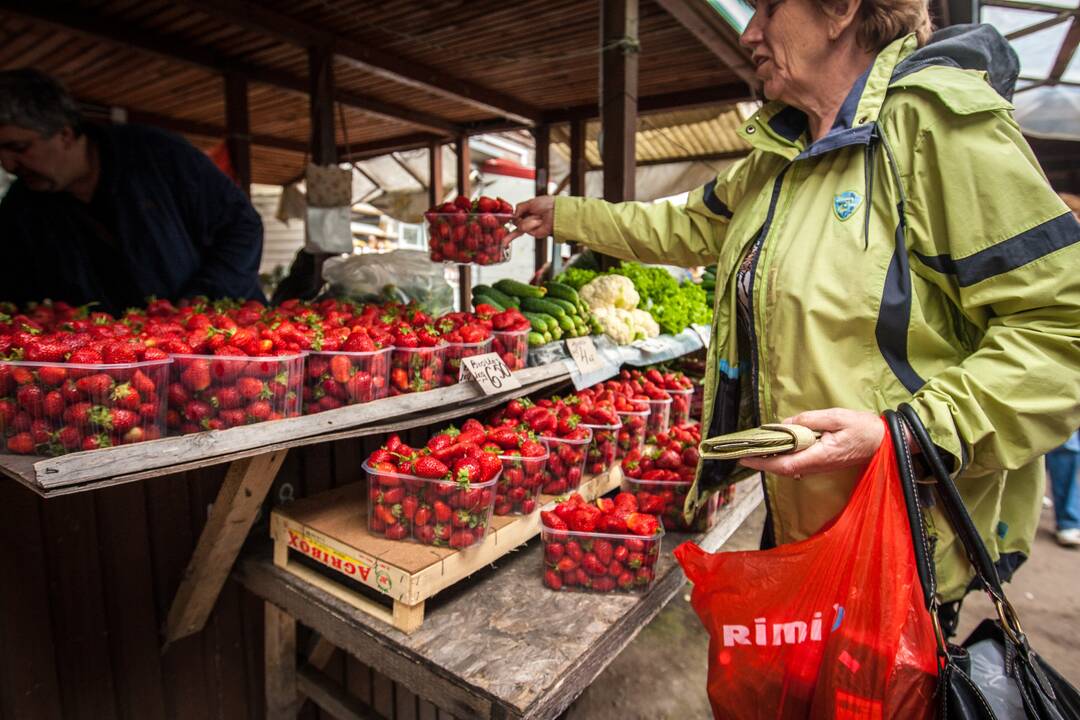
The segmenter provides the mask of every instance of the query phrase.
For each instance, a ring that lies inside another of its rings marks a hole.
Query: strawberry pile
[[[445,354],[443,373],[440,385],[445,386],[456,384],[460,378],[461,359],[490,352],[493,323],[470,313],[462,312],[451,312],[440,317],[435,324],[443,340],[448,343]]]
[[[458,196],[454,201],[430,208],[425,214],[428,225],[430,259],[435,262],[476,263],[480,265],[492,265],[509,260],[510,251],[509,232],[505,226],[513,217],[513,207],[505,200],[482,196],[474,202],[463,196]]]
[[[364,327],[359,327],[351,333],[345,346],[351,349],[332,352],[315,352],[308,355],[305,360],[303,402],[303,414],[310,414],[383,398],[388,394],[390,347],[384,347],[381,339],[373,338]]]
[[[620,492],[614,499],[602,498],[591,504],[575,493],[552,509],[541,511],[542,530],[541,535],[544,548],[544,584],[554,590],[577,588],[597,592],[625,591],[642,592],[650,586],[655,577],[654,567],[659,555],[663,531],[657,517],[640,512],[635,496]]]
[[[622,427],[613,402],[608,402],[602,393],[596,394],[590,388],[578,392],[570,401],[575,412],[579,415],[582,425],[591,431],[592,437],[587,453],[586,464],[586,472],[595,475],[605,473],[614,465],[618,456],[618,437]]]
[[[494,511],[495,515],[529,515],[537,508],[537,497],[540,493],[544,478],[549,453],[545,446],[536,440],[534,434],[506,425],[488,426],[486,443],[483,449],[498,456],[502,463],[502,472],[497,485]]]
[[[417,328],[407,322],[397,322],[392,329],[394,351],[391,357],[390,394],[394,396],[414,392],[424,392],[438,387],[442,379],[445,359],[446,342],[441,338],[438,330],[430,322]]]
[[[580,423],[581,419],[573,406],[559,399],[541,399],[534,404],[527,397],[510,401],[493,415],[492,422],[495,426],[502,425],[528,432],[539,438],[550,454],[542,472],[541,493],[552,495],[561,495],[578,488],[582,479],[587,451],[591,441],[591,431]]]
[[[391,435],[383,446],[371,454],[365,464],[369,486],[369,531],[394,540],[409,540],[430,545],[458,548],[467,548],[481,541],[489,529],[495,498],[495,486],[503,465],[497,454],[482,449],[488,434],[478,421],[469,418],[459,429],[451,427],[433,436],[423,448],[415,449],[403,443],[398,435]]]
[[[641,512],[660,516],[666,530],[701,531],[707,529],[713,520],[718,506],[717,495],[713,495],[708,505],[700,511],[691,524],[684,521],[683,508],[687,494],[693,482],[700,457],[698,447],[701,440],[699,423],[674,428],[656,437],[656,444],[643,450],[634,450],[622,459],[623,490],[632,494],[636,499]]]
[[[690,422],[691,416],[691,406],[694,390],[694,382],[682,372],[672,371],[662,372],[656,369],[651,369],[645,374],[649,377],[672,397],[672,402],[669,419],[672,426],[682,425]]]
[[[476,313],[481,319],[490,320],[493,331],[493,343],[492,348],[501,358],[512,372],[526,367],[528,354],[528,334],[531,329],[531,323],[518,309],[512,307],[500,312],[494,307],[482,303],[476,307]]]

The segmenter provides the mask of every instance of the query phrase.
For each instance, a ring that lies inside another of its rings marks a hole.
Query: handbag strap
[[[922,512],[915,486],[916,480],[913,461],[907,439],[903,419],[892,410],[886,410],[884,416],[892,441],[897,460],[901,485],[912,536],[915,564],[923,594],[924,604],[931,613],[936,612],[937,605],[936,588],[936,577],[933,564],[933,556],[927,535]]]

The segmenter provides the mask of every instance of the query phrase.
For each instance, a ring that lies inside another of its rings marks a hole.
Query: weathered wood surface
[[[528,369],[515,373],[522,385],[519,389],[492,396],[484,396],[476,383],[464,383],[419,394],[408,394],[312,415],[217,431],[212,431],[136,444],[70,454],[54,458],[0,455],[0,471],[46,497],[85,491],[222,463],[271,451],[417,427],[492,407],[512,398],[536,392],[566,380],[570,375],[562,362]]]
[[[683,539],[694,539],[706,550],[716,550],[763,499],[757,479],[741,483],[735,498],[712,531],[697,537],[671,533],[666,538],[655,584],[646,595],[602,595],[571,592],[553,593],[540,586],[541,548],[535,540],[523,549],[505,556],[495,568],[485,570],[428,602],[428,618],[418,632],[407,636],[353,609],[348,604],[275,567],[265,553],[242,561],[236,575],[249,590],[277,605],[362,662],[379,668],[396,682],[434,704],[461,717],[554,718],[560,714],[682,586],[685,579],[670,553]]]
[[[175,641],[202,629],[217,599],[271,485],[288,451],[280,450],[236,461],[230,467],[222,484],[170,609],[165,628],[165,648]]]
[[[264,605],[265,621],[265,684],[267,717],[271,720],[291,720],[295,717],[299,702],[297,683],[296,652],[296,620],[290,615],[269,602]]]

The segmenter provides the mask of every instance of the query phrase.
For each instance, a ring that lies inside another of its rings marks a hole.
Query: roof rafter
[[[747,84],[753,86],[757,81],[748,51],[739,44],[739,33],[718,14],[708,3],[690,0],[657,0],[657,3]]]

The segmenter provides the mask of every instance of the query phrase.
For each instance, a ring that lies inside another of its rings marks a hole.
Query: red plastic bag
[[[917,578],[910,531],[894,451],[886,429],[885,440],[863,474],[844,510],[825,529],[807,540],[764,551],[709,554],[690,542],[680,545],[674,552],[693,585],[692,604],[710,634],[708,693],[715,717],[727,720],[790,718],[837,719],[932,718],[937,674],[935,635]]]

